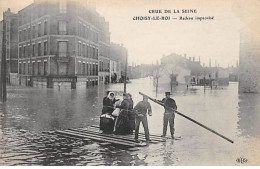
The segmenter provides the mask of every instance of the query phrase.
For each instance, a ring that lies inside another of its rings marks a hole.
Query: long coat
[[[130,130],[129,125],[129,118],[128,114],[129,110],[129,101],[126,99],[124,99],[119,107],[118,105],[117,108],[120,108],[121,110],[116,123],[115,130],[115,134],[121,134],[119,135],[129,134]]]

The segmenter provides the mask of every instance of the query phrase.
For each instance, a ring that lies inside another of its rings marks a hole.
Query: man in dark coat
[[[170,92],[165,92],[166,97],[162,99],[162,101],[160,102],[164,103],[165,107],[164,105],[165,110],[163,120],[163,132],[162,137],[165,137],[166,135],[168,122],[169,122],[171,135],[172,139],[174,139],[174,120],[175,116],[174,110],[176,110],[177,110],[177,106],[175,100],[171,98],[170,97]],[[173,110],[171,109],[175,109]]]

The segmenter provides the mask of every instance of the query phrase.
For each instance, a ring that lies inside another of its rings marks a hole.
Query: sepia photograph
[[[11,166],[161,166],[260,166],[260,12],[260,0],[22,0],[0,0],[0,167]]]

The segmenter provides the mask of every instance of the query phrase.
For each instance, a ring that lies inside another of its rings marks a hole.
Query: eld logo
[[[243,157],[239,157],[241,158],[237,158],[236,161],[238,163],[244,164],[247,163],[248,159],[247,159]]]

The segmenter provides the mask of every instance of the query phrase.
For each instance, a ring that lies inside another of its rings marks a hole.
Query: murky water
[[[215,90],[208,89],[204,90],[203,87],[194,87],[188,90],[184,87],[180,86],[174,89],[173,96],[178,106],[178,110],[188,116],[217,131],[231,139],[234,140],[234,145],[176,114],[175,125],[176,136],[181,136],[182,139],[173,141],[169,138],[166,142],[155,144],[151,144],[136,151],[112,146],[103,146],[96,142],[71,139],[58,136],[53,131],[57,129],[64,129],[90,126],[94,124],[99,124],[99,116],[102,106],[102,100],[106,90],[123,91],[123,84],[117,84],[87,88],[77,88],[76,90],[64,89],[49,89],[35,88],[13,87],[8,88],[8,102],[0,105],[0,165],[259,165],[260,163],[260,110],[258,105],[260,98],[259,94],[237,94],[238,83],[232,83],[227,87]],[[127,91],[132,94],[135,104],[143,98],[137,93],[140,91],[149,95],[155,97],[155,89],[150,78],[134,80],[127,85]],[[163,108],[151,102],[153,113],[153,117],[148,117],[150,133],[161,134],[162,130]],[[162,99],[165,91],[169,91],[169,87],[161,87],[157,99]],[[246,158],[247,162],[242,164],[236,161],[239,158]]]

